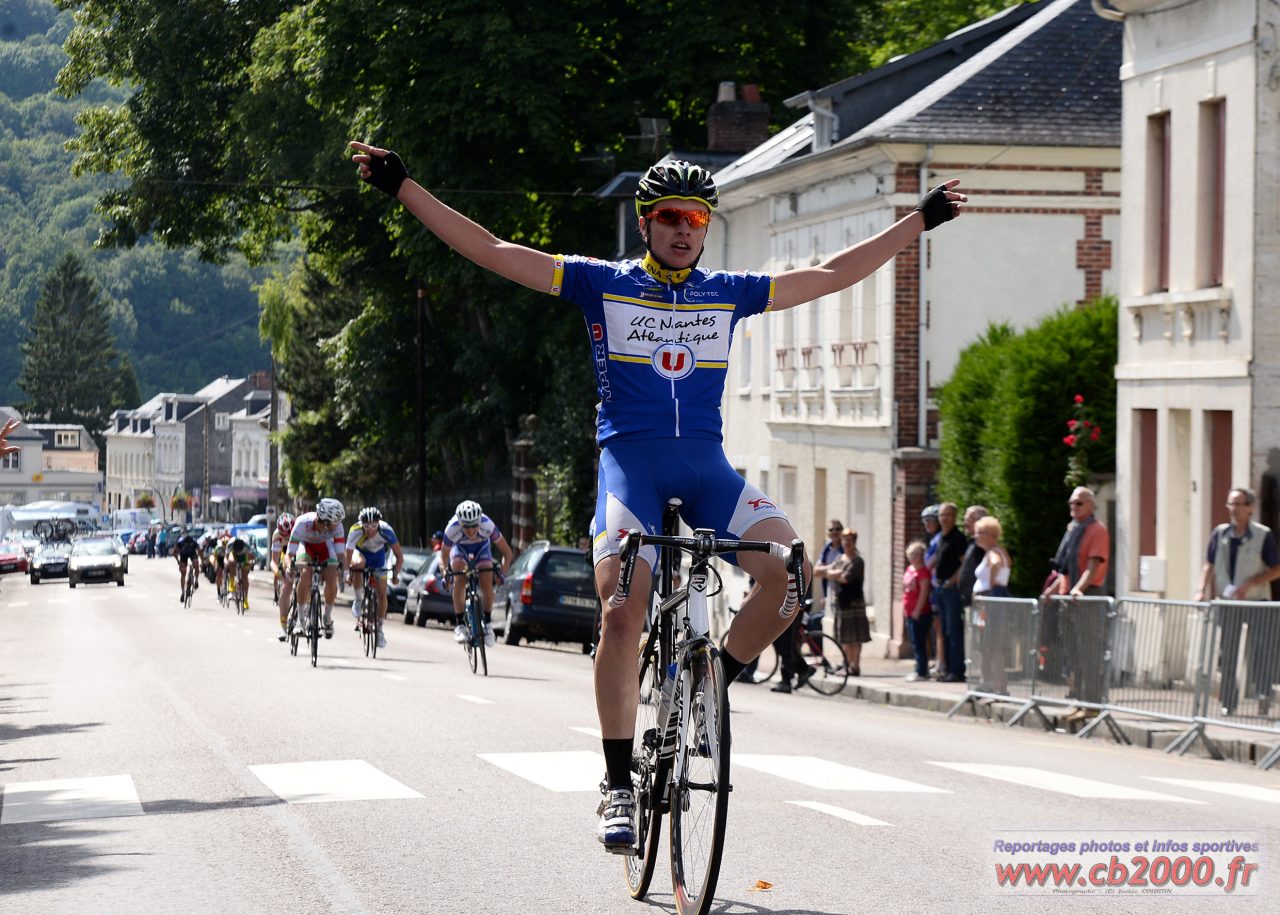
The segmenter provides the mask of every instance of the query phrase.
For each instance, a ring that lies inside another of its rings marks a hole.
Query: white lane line
[[[597,727],[570,727],[570,730],[593,737],[597,739],[602,739],[602,732]]]
[[[830,815],[859,825],[870,826],[889,826],[893,824],[862,814],[842,808],[820,802],[810,801],[788,801],[787,803]]]
[[[493,704],[492,700],[478,696],[467,694],[458,694],[458,698],[476,704]]]
[[[143,815],[143,811],[133,781],[129,775],[119,775],[8,784],[3,789],[3,805],[0,809],[0,826],[9,824]]]
[[[417,798],[424,797],[363,760],[342,760],[260,765],[253,765],[248,767],[271,791],[289,803],[317,803],[359,800]]]
[[[1145,776],[1147,779],[1177,786],[1203,790],[1268,803],[1280,804],[1280,790],[1242,783]]]
[[[1205,802],[1099,781],[1036,768],[991,764],[969,763],[929,762],[928,764],[965,773],[1082,798],[1146,800],[1193,804],[1201,804]]]
[[[819,789],[872,792],[934,793],[951,793],[946,790],[809,756],[735,754],[732,759],[733,766],[753,769]]]
[[[352,662],[345,658],[337,657],[333,657],[326,659],[330,666],[349,668],[356,666]]]
[[[25,601],[18,601],[14,602],[7,603],[8,608],[22,607],[29,606],[31,602]]]
[[[479,758],[553,792],[598,792],[600,781],[605,769],[603,755],[587,751],[557,751],[544,752],[478,754]]]
[[[402,676],[394,674],[383,674],[383,677],[390,680],[400,682],[407,682],[409,678]]]

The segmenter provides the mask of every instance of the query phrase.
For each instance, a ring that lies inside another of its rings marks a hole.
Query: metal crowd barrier
[[[1209,725],[1224,726],[1280,737],[1280,603],[1225,601],[1206,603],[1139,598],[1057,597],[1048,600],[976,597],[965,625],[968,691],[948,715],[970,704],[1013,703],[1022,706],[1007,722],[1011,727],[1028,714],[1037,714],[1046,729],[1053,727],[1040,706],[1072,707],[1092,720],[1077,733],[1085,738],[1105,724],[1117,741],[1130,742],[1115,722],[1115,715],[1148,718],[1180,725],[1184,729],[1165,751],[1183,753],[1199,739],[1216,759],[1222,755],[1205,731]],[[1279,743],[1257,762],[1264,769],[1280,761]]]

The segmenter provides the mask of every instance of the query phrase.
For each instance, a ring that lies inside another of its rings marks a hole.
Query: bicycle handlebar
[[[674,537],[646,534],[636,529],[630,529],[622,536],[620,557],[622,565],[617,586],[609,601],[611,607],[621,606],[629,597],[636,561],[640,547],[645,544],[675,548],[691,553],[696,561],[705,560],[714,555],[732,552],[756,552],[769,553],[783,562],[788,572],[787,594],[778,612],[781,619],[789,619],[796,612],[805,589],[803,578],[804,548],[802,540],[795,539],[789,546],[775,542],[715,538],[713,530],[697,529],[692,537]]]

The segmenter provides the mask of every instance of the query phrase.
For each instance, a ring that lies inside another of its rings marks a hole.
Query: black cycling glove
[[[925,231],[930,230],[955,217],[955,210],[946,196],[947,188],[943,185],[939,185],[928,192],[921,199],[915,210],[923,214],[925,221]]]
[[[392,197],[396,197],[403,182],[409,177],[406,169],[401,159],[396,153],[389,151],[382,158],[371,153],[368,165],[370,175],[363,180]]]

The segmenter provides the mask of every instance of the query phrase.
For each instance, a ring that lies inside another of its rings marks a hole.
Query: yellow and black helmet
[[[711,210],[715,210],[718,203],[718,191],[710,173],[704,168],[682,160],[676,160],[653,165],[640,180],[636,191],[635,202],[637,215],[643,216],[646,208],[666,199],[682,199],[702,202]]]

